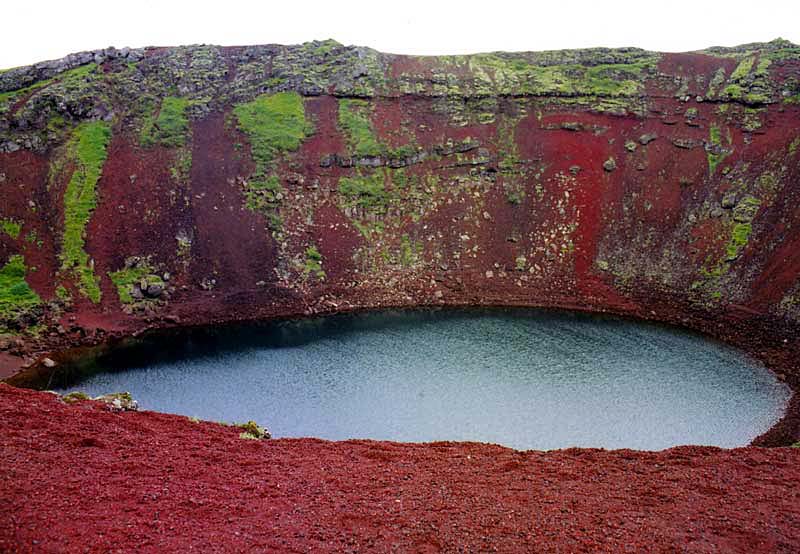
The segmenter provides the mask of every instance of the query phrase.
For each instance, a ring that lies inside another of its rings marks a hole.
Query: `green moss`
[[[56,82],[61,82],[70,87],[74,87],[97,73],[97,64],[91,63],[64,72],[52,78],[39,81],[20,89],[0,93],[0,114],[13,102],[17,101],[27,94],[34,92]]]
[[[761,58],[757,65],[755,55],[742,59],[729,78],[729,84],[723,89],[723,96],[729,99],[742,101],[752,104],[759,104],[769,102],[771,89],[768,69],[771,62],[767,57]]]
[[[65,403],[70,404],[75,403],[80,401],[84,401],[91,400],[91,397],[87,394],[81,391],[73,391],[62,396],[62,399]]]
[[[277,156],[285,152],[296,151],[304,139],[313,134],[313,126],[305,117],[303,98],[295,92],[282,92],[270,95],[263,95],[250,102],[237,105],[234,110],[240,129],[246,133],[251,141],[252,155],[258,167],[257,171],[262,174],[266,173]]]
[[[633,96],[641,92],[643,72],[655,69],[657,58],[651,55],[632,60],[628,63],[583,65],[575,63],[537,65],[532,61],[512,55],[488,54],[477,54],[469,57],[469,66],[477,80],[479,88],[484,87],[486,93],[572,96],[581,95],[618,97]]]
[[[789,145],[788,148],[788,152],[790,156],[794,156],[798,151],[799,148],[800,150],[800,137],[796,137]]]
[[[359,99],[339,99],[338,125],[346,137],[350,155],[357,157],[387,157],[393,159],[405,159],[415,154],[418,149],[412,144],[406,144],[396,148],[392,148],[380,141],[371,122],[372,108],[368,101]]]
[[[61,270],[73,273],[78,279],[80,291],[94,302],[99,302],[101,295],[99,280],[94,273],[93,264],[85,250],[85,228],[97,202],[96,185],[101,175],[103,165],[107,157],[107,148],[111,138],[111,130],[108,123],[100,121],[81,123],[75,130],[69,148],[70,154],[74,159],[75,169],[64,193],[64,211],[65,217],[61,256]]]
[[[277,230],[280,226],[280,219],[276,211],[284,194],[279,179],[273,172],[275,163],[280,156],[297,150],[303,141],[314,132],[313,125],[306,119],[303,98],[295,92],[282,92],[274,94],[261,96],[250,102],[237,105],[233,111],[237,119],[239,128],[248,136],[251,144],[251,152],[257,168],[245,184],[246,207],[265,214],[272,229]]]
[[[144,289],[149,285],[164,285],[164,280],[159,276],[154,274],[155,270],[147,261],[139,259],[137,263],[126,263],[124,268],[117,271],[109,272],[108,275],[116,286],[120,301],[124,304],[133,304],[135,300],[132,295],[135,287],[144,284]]]
[[[784,99],[783,102],[787,104],[800,104],[800,94],[795,94],[797,95],[790,96]]]
[[[748,243],[752,230],[751,223],[736,223],[733,227],[730,239],[726,247],[727,260],[735,260]]]
[[[384,150],[374,133],[371,121],[371,106],[366,100],[352,99],[340,99],[339,104],[338,121],[340,129],[346,134],[349,148],[352,154],[359,157],[372,156],[376,157],[382,155]]]
[[[72,299],[71,295],[67,289],[63,285],[59,285],[55,291],[56,297],[60,300],[64,302],[70,302]]]
[[[709,143],[711,147],[707,152],[707,157],[709,169],[709,175],[713,176],[718,166],[731,153],[727,150],[723,149],[723,139],[721,131],[719,127],[712,125],[709,130]],[[729,130],[726,137],[728,145],[732,143],[731,139],[730,132]]]
[[[192,151],[190,147],[179,148],[176,154],[174,163],[170,166],[170,174],[174,180],[180,183],[188,183],[192,165]]]
[[[410,267],[417,263],[423,249],[423,243],[416,241],[412,241],[408,234],[402,234],[397,261],[402,267]]]
[[[234,424],[243,430],[240,434],[239,437],[243,439],[259,440],[271,438],[271,435],[267,429],[259,426],[255,421],[248,421],[247,423],[241,424]]]
[[[377,171],[370,174],[351,177],[340,177],[338,188],[339,194],[344,198],[346,206],[364,208],[380,212],[384,212],[388,203],[389,197],[385,187],[385,177],[383,172]]]
[[[15,255],[10,257],[6,264],[0,270],[0,316],[6,319],[13,319],[23,314],[41,303],[40,297],[33,291],[25,280],[26,270],[23,256]]]
[[[305,252],[305,261],[303,271],[304,276],[313,275],[318,279],[323,281],[326,277],[326,274],[322,267],[322,263],[323,259],[321,254],[316,247],[313,245],[307,248]]]
[[[148,147],[156,144],[167,147],[177,147],[185,145],[189,126],[186,111],[191,102],[188,98],[174,97],[165,97],[156,117],[148,116],[145,120],[140,136],[140,145]]]
[[[21,231],[21,225],[19,222],[9,218],[5,218],[0,220],[0,229],[10,236],[11,238],[16,239],[18,238]]]

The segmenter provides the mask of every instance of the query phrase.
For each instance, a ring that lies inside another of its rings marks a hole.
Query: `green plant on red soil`
[[[279,92],[281,93],[261,95],[252,101],[235,106],[233,112],[237,119],[239,128],[248,136],[251,146],[251,154],[256,165],[256,169],[245,184],[246,205],[249,209],[263,213],[267,216],[271,228],[276,231],[281,225],[279,216],[276,212],[284,195],[278,176],[274,173],[277,160],[286,153],[296,151],[304,140],[314,132],[314,127],[306,118],[303,98],[297,92]]]
[[[371,104],[365,100],[359,99],[339,99],[338,125],[348,138],[348,145],[353,155],[360,157],[374,157],[381,156],[385,150],[376,137],[371,122]]]
[[[4,219],[0,220],[0,229],[12,238],[17,239],[21,231],[21,225],[19,222],[9,218]]]
[[[392,148],[380,140],[375,131],[371,120],[372,116],[372,106],[369,101],[361,99],[340,99],[338,110],[338,126],[344,133],[346,137],[350,154],[357,157],[383,157],[400,160],[409,158],[417,152],[417,147],[411,143],[405,144],[396,148]]]
[[[72,139],[68,147],[69,155],[74,160],[75,168],[64,194],[64,230],[60,258],[62,271],[74,274],[78,278],[78,289],[93,302],[98,303],[101,297],[99,279],[94,272],[94,265],[85,249],[85,228],[97,204],[96,185],[101,175],[103,166],[107,157],[107,148],[111,138],[111,129],[108,123],[101,121],[84,122],[74,130]]]
[[[317,279],[322,280],[326,279],[326,274],[322,266],[323,257],[316,247],[313,245],[307,248],[305,252],[305,259],[303,271],[303,274],[307,276],[313,274]]]
[[[139,284],[145,291],[149,285],[159,285],[163,287],[164,281],[160,276],[155,274],[155,269],[151,266],[147,260],[140,260],[139,263],[131,264],[126,264],[126,267],[108,274],[117,289],[120,301],[124,304],[132,304],[135,300],[132,294],[135,286]]]
[[[0,316],[4,319],[15,319],[41,303],[40,297],[31,288],[25,279],[26,269],[23,255],[13,255],[0,270]]]
[[[189,124],[186,112],[191,102],[188,98],[174,97],[165,97],[162,101],[157,117],[150,115],[146,117],[140,136],[140,142],[142,146],[149,147],[157,144],[166,147],[178,147],[186,145]]]

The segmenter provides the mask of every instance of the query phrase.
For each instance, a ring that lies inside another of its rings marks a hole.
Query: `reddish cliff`
[[[153,328],[392,306],[487,304],[564,307],[626,314],[685,325],[725,339],[762,358],[795,388],[799,384],[800,232],[800,48],[784,41],[684,54],[662,54],[629,49],[433,57],[392,56],[329,41],[289,47],[191,47],[94,52],[0,73],[0,368],[10,377],[48,353]],[[798,439],[796,399],[787,417],[758,444],[787,444]],[[590,456],[619,469],[626,465],[625,454],[570,453],[547,456],[537,463]],[[734,454],[705,451],[689,455],[692,464],[734,463]],[[33,398],[4,391],[4,406],[12,412]],[[778,450],[745,454],[768,463],[791,455]],[[343,455],[364,445],[313,446]],[[645,468],[681,452],[639,458]],[[23,425],[49,425],[42,417],[19,421]],[[292,450],[297,443],[282,442],[271,450]],[[393,447],[425,457],[425,449]]]

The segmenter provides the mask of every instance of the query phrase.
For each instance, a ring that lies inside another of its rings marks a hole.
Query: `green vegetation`
[[[23,256],[14,254],[0,270],[0,316],[4,319],[15,319],[41,303],[40,297],[33,291],[25,280],[26,268]]]
[[[407,144],[394,149],[380,141],[376,134],[371,120],[372,108],[368,101],[359,99],[339,99],[338,123],[339,127],[346,135],[350,154],[357,157],[387,157],[391,159],[405,159],[417,153],[417,148],[412,144]]]
[[[19,89],[0,93],[0,114],[13,102],[16,102],[24,96],[43,88],[56,82],[64,83],[67,87],[74,87],[85,81],[90,77],[97,72],[97,64],[91,63],[64,72],[51,78],[36,82],[26,87]]]
[[[404,267],[410,267],[416,263],[423,249],[423,245],[421,242],[411,241],[410,237],[406,234],[402,234],[398,258],[399,264]]]
[[[87,394],[81,391],[73,391],[62,396],[62,400],[66,403],[69,404],[75,403],[80,401],[91,400],[91,397]]]
[[[164,286],[164,281],[159,275],[155,274],[155,270],[146,259],[131,259],[126,262],[126,267],[117,271],[107,273],[117,288],[120,301],[124,304],[131,304],[135,302],[133,295],[134,290],[137,286],[141,290],[145,290],[151,285],[155,285]]]
[[[285,152],[296,151],[304,139],[313,134],[313,127],[305,118],[303,98],[295,92],[281,92],[270,95],[263,95],[250,102],[237,105],[234,109],[234,113],[238,120],[239,126],[250,138],[253,157],[258,167],[256,177],[263,177],[270,168],[276,157]]]
[[[352,207],[356,207],[373,210],[381,213],[385,212],[389,199],[385,186],[385,176],[383,172],[377,171],[367,175],[360,175],[353,177],[340,177],[338,189],[340,194],[344,197],[345,205]]]
[[[63,285],[59,285],[55,291],[56,297],[63,302],[71,302],[72,298],[69,292]]]
[[[629,63],[584,65],[576,63],[537,65],[532,61],[515,56],[496,54],[477,54],[469,57],[469,66],[478,81],[478,87],[486,93],[575,96],[579,95],[596,96],[623,97],[635,96],[641,90],[644,73],[655,69],[658,59],[652,55],[631,59]]]
[[[722,95],[730,100],[739,100],[751,104],[761,104],[769,101],[771,89],[768,69],[772,61],[767,57],[761,57],[757,65],[755,56],[743,58],[730,76],[729,83],[724,89]]]
[[[21,231],[21,225],[19,222],[9,218],[5,218],[0,220],[0,229],[10,236],[11,238],[16,239],[18,238]]]
[[[148,147],[158,144],[167,147],[179,147],[185,145],[189,126],[186,111],[191,102],[187,98],[175,97],[165,97],[162,102],[157,117],[147,116],[140,135],[140,145]]]
[[[800,94],[795,94],[797,95],[790,96],[784,99],[783,102],[787,104],[800,104]]]
[[[305,259],[303,271],[303,275],[306,276],[313,274],[317,279],[322,280],[326,279],[326,274],[322,267],[322,255],[314,245],[307,247],[305,254]]]
[[[797,137],[790,143],[788,148],[788,152],[790,156],[794,156],[798,151],[799,148],[800,150],[800,137]]]
[[[268,439],[272,437],[268,430],[259,426],[255,421],[249,421],[246,423],[234,425],[244,430],[240,433],[239,438],[244,439],[257,440]]]
[[[111,130],[108,123],[100,121],[84,122],[75,129],[69,148],[70,156],[74,157],[75,169],[64,193],[65,216],[62,251],[60,257],[63,271],[73,272],[78,278],[80,291],[95,303],[99,302],[101,295],[98,278],[94,273],[93,264],[85,250],[85,228],[97,202],[96,185],[101,175],[103,165],[107,157],[107,148],[111,138]]]
[[[256,169],[245,185],[246,205],[249,209],[263,213],[268,216],[271,229],[276,230],[280,227],[280,219],[276,212],[283,197],[283,192],[278,176],[273,173],[275,161],[283,154],[297,150],[304,139],[313,133],[313,125],[306,119],[303,98],[295,92],[281,92],[274,94],[261,96],[250,102],[238,105],[233,109],[240,129],[250,138],[252,156],[256,164]]]
[[[350,149],[354,155],[359,157],[372,156],[376,157],[384,154],[384,149],[375,135],[370,118],[371,114],[371,106],[367,101],[356,99],[340,99],[339,104],[338,120],[339,126],[347,135]]]
[[[719,127],[712,125],[709,130],[709,143],[711,147],[707,152],[707,157],[709,169],[709,175],[713,176],[718,166],[731,153],[728,151],[723,149],[722,140],[722,135]],[[726,137],[729,146],[732,142],[730,134],[730,130],[728,130]]]
[[[735,260],[746,246],[752,231],[751,223],[737,223],[733,226],[730,239],[726,247],[726,260]]]

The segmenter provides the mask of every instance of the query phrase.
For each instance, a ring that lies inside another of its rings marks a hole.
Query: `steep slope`
[[[497,304],[556,306],[630,314],[693,326],[762,354],[794,383],[800,266],[797,230],[800,161],[800,47],[779,41],[687,54],[660,54],[631,48],[439,57],[395,56],[327,41],[293,46],[153,48],[97,51],[0,73],[0,272],[0,315],[5,332],[3,363],[7,375],[34,361],[33,354],[155,327],[402,305]]]
[[[760,358],[798,390],[800,342],[800,47],[780,41],[673,55],[627,49],[431,57],[395,56],[327,41],[288,46],[107,49],[0,72],[0,375],[17,384],[57,371],[72,347],[98,344],[153,328],[397,306],[486,304],[560,307],[616,313],[686,325],[731,342]],[[244,441],[228,428],[155,413],[113,413],[90,401],[68,406],[53,396],[0,385],[0,512],[0,549],[11,552],[129,550],[146,552],[259,550],[380,551],[687,551],[797,552],[797,449],[715,449],[688,447],[657,453],[581,450],[524,453],[478,444],[403,445],[362,441],[334,443],[312,440]],[[796,394],[785,419],[755,443],[778,446],[800,440],[800,403]]]

